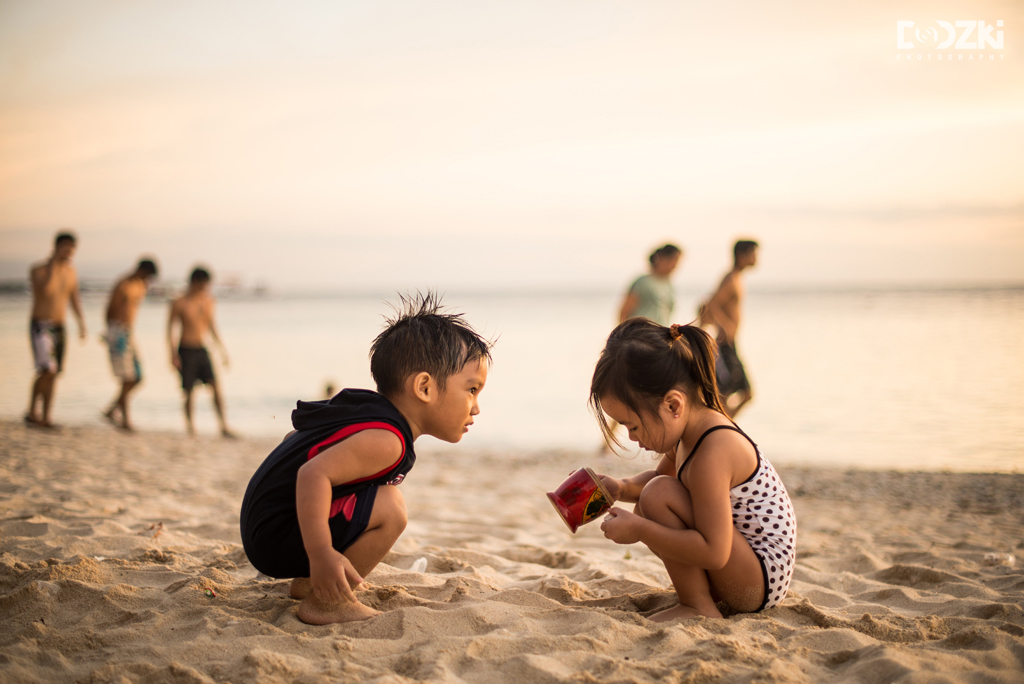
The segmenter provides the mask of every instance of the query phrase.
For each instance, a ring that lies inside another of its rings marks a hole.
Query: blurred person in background
[[[133,336],[134,323],[140,306],[151,283],[158,273],[157,265],[151,259],[143,259],[138,264],[135,271],[118,281],[111,292],[106,312],[107,330],[106,337],[113,373],[121,382],[121,391],[103,415],[115,426],[127,431],[133,430],[129,417],[128,396],[139,384],[142,378],[141,366]]]
[[[650,272],[637,278],[631,285],[624,298],[619,313],[619,324],[631,318],[647,318],[663,326],[668,326],[672,324],[671,318],[675,302],[671,276],[678,266],[682,256],[682,249],[673,244],[669,243],[654,250],[649,256]],[[610,440],[606,435],[601,451],[605,453],[612,453],[612,446]],[[609,434],[613,434],[619,425],[611,420]]]
[[[171,303],[167,329],[167,339],[170,350],[172,364],[180,373],[185,397],[184,408],[188,435],[194,435],[192,392],[196,383],[200,382],[211,389],[215,407],[223,438],[237,437],[226,425],[223,399],[215,376],[211,359],[205,344],[207,332],[219,349],[224,367],[228,367],[228,356],[214,325],[214,298],[210,295],[211,275],[205,268],[197,267],[191,272],[189,287],[186,293]],[[181,327],[178,343],[174,344],[174,328],[176,324]]]
[[[650,272],[636,279],[631,285],[624,298],[620,311],[619,322],[636,317],[644,317],[664,326],[672,325],[671,316],[675,301],[674,294],[670,278],[680,262],[682,250],[674,244],[666,244],[650,254]]]
[[[47,261],[32,265],[29,273],[32,293],[32,310],[30,324],[30,338],[36,375],[32,387],[29,407],[24,419],[27,424],[38,427],[52,428],[51,409],[56,377],[62,370],[66,343],[64,323],[69,301],[77,321],[80,339],[84,340],[87,334],[82,312],[77,275],[71,261],[77,245],[76,237],[67,231],[56,235],[53,252]],[[36,409],[41,403],[41,413]]]
[[[700,323],[716,340],[719,352],[716,367],[716,373],[721,400],[730,418],[735,417],[741,408],[752,399],[752,390],[743,365],[736,350],[736,338],[740,322],[745,290],[742,276],[745,270],[756,265],[758,243],[752,240],[738,240],[733,247],[734,265],[724,277],[715,293],[700,309]]]

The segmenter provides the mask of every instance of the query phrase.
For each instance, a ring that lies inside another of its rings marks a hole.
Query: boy
[[[743,365],[736,351],[736,340],[745,292],[742,276],[743,271],[756,265],[758,243],[752,240],[738,240],[734,246],[734,267],[724,277],[716,292],[700,311],[700,324],[714,326],[719,353],[716,372],[721,400],[731,418],[735,417],[741,408],[752,399],[752,390]]]
[[[211,387],[215,407],[223,437],[230,438],[236,437],[227,427],[224,414],[223,402],[209,354],[204,344],[207,331],[219,348],[224,366],[228,367],[228,356],[214,325],[214,301],[209,292],[211,277],[207,270],[197,267],[191,272],[189,288],[185,294],[172,302],[167,327],[167,339],[170,350],[172,364],[180,373],[185,397],[184,408],[188,434],[195,435],[192,414],[192,391],[197,381]],[[176,322],[181,326],[180,337],[176,347],[173,340],[173,329]]]
[[[131,391],[141,383],[142,377],[140,360],[135,345],[133,333],[134,323],[140,306],[151,283],[158,273],[157,265],[151,259],[142,259],[138,264],[135,271],[118,281],[111,292],[106,312],[107,330],[106,337],[113,373],[121,382],[120,392],[103,415],[114,425],[126,431],[134,431],[129,418],[128,398]],[[120,412],[120,424],[116,419]]]
[[[436,297],[431,294],[402,300],[403,308],[371,345],[370,370],[378,391],[346,389],[327,401],[299,402],[291,417],[295,428],[261,465],[249,483],[242,505],[240,520],[242,543],[250,562],[263,574],[279,578],[294,578],[289,594],[302,600],[296,615],[307,624],[325,624],[367,619],[378,613],[357,601],[352,588],[381,561],[404,530],[407,521],[404,500],[396,488],[415,463],[413,443],[423,433],[451,443],[459,442],[479,412],[478,397],[486,382],[491,346],[458,315],[443,313]]]
[[[32,311],[30,325],[30,338],[36,375],[32,388],[29,407],[24,419],[27,424],[40,427],[52,428],[51,409],[56,377],[62,371],[65,348],[65,333],[64,322],[69,301],[77,321],[80,339],[85,340],[86,331],[81,305],[77,275],[71,261],[77,245],[74,234],[63,232],[56,235],[53,252],[47,261],[33,265],[29,272],[32,292]],[[41,402],[42,408],[41,415],[36,408]]]

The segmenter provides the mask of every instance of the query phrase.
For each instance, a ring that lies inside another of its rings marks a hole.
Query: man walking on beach
[[[185,294],[172,302],[167,327],[167,339],[170,349],[172,365],[180,372],[185,397],[184,408],[188,434],[194,435],[192,394],[195,382],[201,382],[211,388],[222,436],[232,438],[236,436],[226,426],[222,396],[214,374],[212,363],[204,342],[207,332],[218,347],[224,366],[228,367],[228,356],[214,325],[214,300],[209,292],[211,276],[204,268],[195,268],[191,274],[189,288]],[[176,321],[181,329],[178,344],[174,345],[173,332]]]
[[[736,341],[745,291],[742,276],[744,270],[756,265],[758,244],[751,240],[739,240],[734,245],[734,267],[723,279],[716,292],[700,310],[700,321],[703,326],[714,326],[714,335],[719,348],[719,356],[716,366],[716,371],[720,397],[730,417],[734,417],[744,405],[752,399],[752,390],[743,365],[736,351]]]
[[[63,231],[56,236],[53,253],[47,261],[34,265],[30,270],[30,280],[32,292],[32,311],[30,325],[30,337],[36,373],[31,392],[29,408],[23,420],[29,425],[48,428],[53,427],[50,416],[56,377],[61,371],[65,349],[65,332],[64,323],[69,300],[77,321],[80,339],[84,340],[87,335],[81,305],[77,276],[71,260],[77,245],[75,235]],[[41,401],[42,407],[41,415],[37,410],[37,406]]]
[[[132,333],[138,309],[152,280],[157,274],[157,267],[152,260],[142,259],[134,272],[118,281],[111,293],[106,313],[107,327],[107,341],[113,372],[122,382],[120,393],[104,413],[105,417],[116,426],[128,431],[133,429],[129,418],[128,395],[142,380],[140,361],[136,350]]]

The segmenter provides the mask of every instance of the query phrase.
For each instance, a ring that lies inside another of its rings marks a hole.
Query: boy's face
[[[473,423],[473,417],[480,412],[478,399],[487,379],[488,367],[486,359],[482,357],[468,362],[460,372],[448,378],[445,388],[438,396],[430,411],[430,428],[427,432],[437,438],[452,443],[458,443]]]
[[[54,259],[60,262],[69,261],[72,257],[76,248],[76,243],[71,241],[64,241],[55,247],[54,254]]]

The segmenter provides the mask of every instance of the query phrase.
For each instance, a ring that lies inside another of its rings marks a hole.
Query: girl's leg
[[[710,571],[675,561],[663,559],[681,605],[653,615],[650,619],[658,621],[701,615],[709,617],[722,617],[716,606],[713,592],[738,612],[756,611],[762,601],[764,589],[760,562],[741,534],[733,529],[733,546],[729,561],[723,569]],[[693,505],[688,491],[675,478],[660,476],[648,483],[641,495],[636,513],[652,521],[673,529],[694,529]]]
[[[367,528],[344,553],[361,577],[365,578],[390,550],[406,527],[407,515],[403,496],[395,486],[383,485],[378,488]],[[310,591],[311,587],[308,578],[298,578],[291,584],[290,593],[295,598],[304,598],[298,609],[298,617],[304,622],[311,624],[325,624],[368,619],[379,612],[359,603],[352,603],[344,599],[329,605],[317,599]]]

